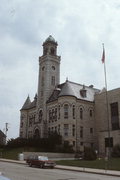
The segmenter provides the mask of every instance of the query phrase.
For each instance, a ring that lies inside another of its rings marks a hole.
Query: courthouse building
[[[80,84],[66,80],[64,83],[60,84],[60,67],[61,57],[57,55],[57,48],[58,44],[52,36],[49,36],[43,44],[43,54],[39,58],[39,70],[38,91],[32,102],[28,96],[20,111],[21,112],[20,121],[20,138],[41,138],[46,137],[52,132],[56,132],[61,135],[63,139],[63,144],[68,143],[73,146],[74,150],[78,150],[83,151],[86,146],[92,147],[102,154],[105,154],[109,145],[112,147],[116,144],[120,144],[120,130],[119,126],[120,122],[120,88],[107,92],[108,102],[106,105],[106,90],[101,90],[97,89],[92,85],[88,85]],[[110,137],[110,143],[108,143],[108,137]],[[109,128],[109,134],[108,131],[108,126]]]

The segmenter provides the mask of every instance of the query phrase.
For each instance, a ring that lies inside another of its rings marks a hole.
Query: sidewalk
[[[56,165],[55,167],[56,169],[67,170],[80,172],[91,173],[105,175],[115,176],[120,177],[120,171],[109,170],[99,169],[86,168],[82,167],[65,166],[61,165]],[[2,159],[1,157],[0,161],[3,162],[15,163],[20,164],[24,164],[25,166],[26,162],[24,161],[13,160],[7,159]]]

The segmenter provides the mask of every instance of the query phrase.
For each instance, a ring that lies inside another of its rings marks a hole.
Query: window
[[[111,111],[111,120],[112,126],[112,130],[116,130],[119,129],[119,117],[118,106],[118,102],[116,102],[111,104],[110,103]]]
[[[52,110],[52,123],[54,121],[55,117],[55,112],[53,108]]]
[[[68,124],[64,124],[64,136],[68,136],[69,126]]]
[[[41,123],[42,119],[43,114],[41,109],[39,112],[39,123],[40,121]]]
[[[33,126],[32,125],[32,119],[33,119],[31,115],[29,118],[29,127]]]
[[[83,117],[83,110],[84,109],[80,108],[80,118],[82,121]]]
[[[58,107],[58,119],[60,119],[60,104]]]
[[[80,142],[80,145],[83,146],[83,142]]]
[[[53,55],[55,55],[55,49],[53,48],[50,49],[50,54]]]
[[[52,66],[52,70],[55,70],[55,66]]]
[[[49,112],[49,123],[52,119],[52,113],[50,109]]]
[[[73,145],[75,148],[75,141],[73,141]]]
[[[81,125],[80,130],[80,138],[83,138],[83,127]]]
[[[91,109],[89,112],[90,117],[94,116],[93,115],[93,111]]]
[[[113,147],[113,138],[111,137],[109,138],[105,138],[105,147]]]
[[[73,119],[75,119],[75,105],[73,105]]]
[[[51,81],[51,85],[53,85],[54,87],[55,83],[55,76],[52,76]]]
[[[90,133],[93,134],[93,128],[90,128]]]
[[[60,134],[60,125],[58,125],[58,134]]]
[[[57,108],[55,108],[55,121],[57,121]]]
[[[84,89],[82,89],[80,90],[80,94],[83,98],[87,97],[86,92],[88,92]]]
[[[72,136],[75,136],[75,125],[72,125]]]
[[[65,104],[64,107],[64,118],[67,119],[68,117],[68,104]]]

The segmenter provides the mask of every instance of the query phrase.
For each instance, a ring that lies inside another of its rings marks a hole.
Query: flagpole
[[[104,43],[102,44],[103,46],[103,54],[102,61],[104,64],[104,70],[105,84],[106,92],[105,90],[106,94],[106,97],[105,95],[106,101],[106,112],[107,118],[108,132],[108,144],[109,148],[108,146],[108,152],[107,157],[109,161],[110,157],[110,152],[111,154],[110,149],[110,128],[109,115],[109,107],[108,98],[107,85],[107,81],[106,68],[105,58],[105,54]]]

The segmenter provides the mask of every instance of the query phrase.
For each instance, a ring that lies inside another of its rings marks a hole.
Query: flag
[[[104,43],[103,45],[103,49],[102,60],[101,58],[103,64],[105,61],[105,54]]]

